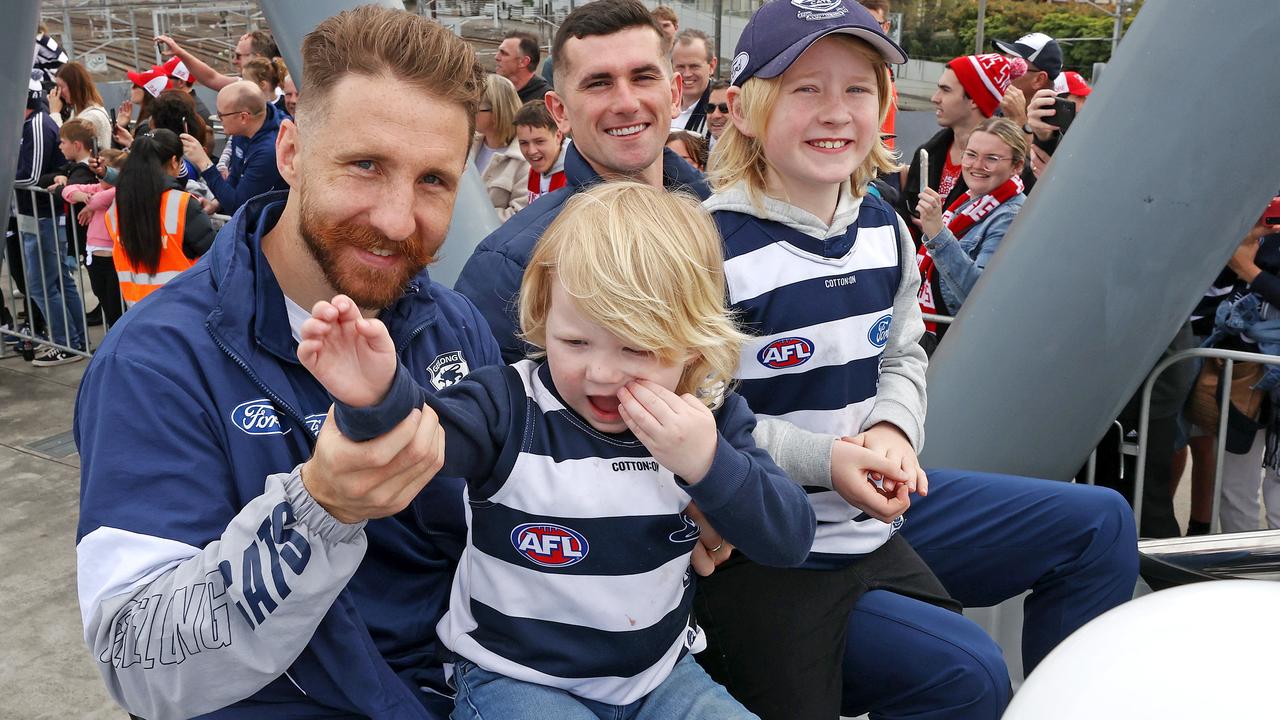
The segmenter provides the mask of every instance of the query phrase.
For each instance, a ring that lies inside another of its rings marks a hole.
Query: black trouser
[[[9,269],[9,273],[14,287],[24,294],[27,313],[27,322],[32,330],[37,335],[42,335],[45,331],[44,317],[36,304],[27,293],[24,256],[21,247],[21,240],[17,230],[16,218],[11,216],[6,234],[5,250]],[[21,313],[21,306],[13,314]],[[15,316],[15,325],[18,324]]]
[[[123,314],[124,308],[124,302],[120,292],[116,270],[110,256],[95,256],[87,267],[89,282],[94,294],[97,298],[106,324],[108,328],[115,325]]]
[[[761,567],[737,553],[708,577],[698,579],[694,616],[706,632],[709,647],[695,657],[705,670],[749,710],[765,720],[833,720],[841,715],[842,675],[848,624],[854,605],[866,590],[880,587],[959,610],[936,577],[899,534],[851,567],[834,570]]]
[[[1182,533],[1176,519],[1170,485],[1174,447],[1178,431],[1178,415],[1163,417],[1153,417],[1149,419],[1144,477],[1140,537],[1157,538],[1178,537]],[[1112,488],[1122,495],[1133,505],[1137,463],[1136,455],[1119,456],[1121,437],[1113,425],[1097,446],[1096,485]],[[1126,432],[1136,431],[1139,421],[1136,402],[1131,402],[1118,418]],[[1085,476],[1083,469],[1077,478],[1083,480]]]

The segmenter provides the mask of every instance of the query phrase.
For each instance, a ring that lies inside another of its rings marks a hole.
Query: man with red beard
[[[452,707],[433,628],[447,604],[453,568],[465,538],[462,481],[437,477],[444,441],[433,411],[416,410],[389,434],[366,443],[351,442],[327,421],[332,398],[296,359],[298,330],[313,304],[343,292],[387,325],[403,363],[428,390],[453,384],[473,368],[499,362],[499,351],[482,317],[465,298],[432,282],[424,269],[443,242],[464,167],[484,79],[471,48],[446,29],[414,14],[366,6],[327,19],[303,41],[302,56],[307,85],[294,120],[283,120],[276,143],[278,169],[292,189],[253,197],[232,218],[202,261],[130,311],[104,342],[84,376],[74,430],[82,458],[81,512],[77,535],[78,587],[87,644],[114,700],[142,717],[301,717],[446,718]],[[346,119],[361,117],[360,133],[352,133]]]

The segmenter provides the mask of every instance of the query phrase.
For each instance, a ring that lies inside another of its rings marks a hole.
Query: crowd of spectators
[[[281,121],[297,103],[297,92],[268,33],[254,30],[240,38],[230,64],[253,78],[251,82],[222,74],[165,35],[155,39],[166,58],[160,65],[129,71],[130,95],[117,109],[107,110],[88,70],[65,55],[43,26],[37,35],[17,179],[17,212],[11,224],[10,275],[29,301],[25,318],[0,303],[0,323],[6,329],[37,338],[28,357],[39,367],[80,361],[89,348],[85,330],[94,325],[114,326],[128,307],[193,263],[212,244],[215,214],[230,215],[251,197],[286,186],[277,169],[274,141]],[[212,113],[193,90],[197,82],[218,90],[217,117],[228,140],[219,158]],[[85,313],[73,268],[80,260],[99,307]],[[5,339],[20,347],[27,341]]]

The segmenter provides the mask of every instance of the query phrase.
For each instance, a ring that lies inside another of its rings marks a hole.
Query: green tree
[[[1042,32],[1056,38],[1080,38],[1097,37],[1106,39],[1062,42],[1065,69],[1075,69],[1089,77],[1094,62],[1106,62],[1110,58],[1113,20],[1108,14],[1085,3],[1060,4],[1025,0],[990,0],[987,5],[984,30],[985,52],[991,51],[990,40],[995,39],[1012,40],[1030,32]],[[905,50],[914,58],[944,61],[957,56],[972,53],[977,32],[977,3],[973,0],[898,0],[893,7],[904,14],[902,38]],[[1127,3],[1125,27],[1131,22],[1141,4],[1140,0],[1136,3]]]

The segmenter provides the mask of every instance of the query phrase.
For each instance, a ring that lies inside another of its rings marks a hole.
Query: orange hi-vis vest
[[[187,206],[192,196],[184,191],[170,189],[163,193],[161,201],[161,249],[158,265],[154,273],[148,273],[129,258],[120,241],[116,204],[112,204],[104,218],[107,231],[113,243],[113,260],[117,273],[121,295],[129,305],[136,303],[194,264],[183,252],[183,244]]]

